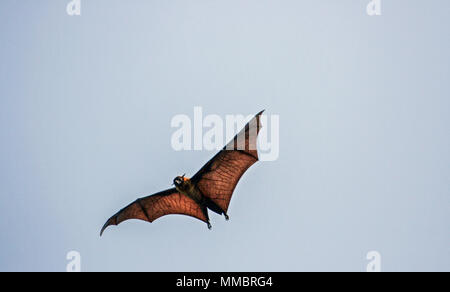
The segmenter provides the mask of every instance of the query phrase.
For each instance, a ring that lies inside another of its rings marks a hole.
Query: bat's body
[[[200,191],[195,186],[189,179],[183,176],[175,178],[174,183],[178,192],[187,196],[192,199],[197,203],[199,204],[203,204],[204,198]]]
[[[146,197],[137,200],[118,212],[107,221],[103,227],[101,233],[110,225],[117,225],[123,221],[130,219],[138,219],[151,222],[162,216],[170,214],[179,214],[191,216],[205,222],[211,228],[208,213],[208,209],[220,215],[224,215],[227,221],[229,219],[227,212],[230,200],[237,183],[246,170],[258,160],[256,145],[257,136],[261,127],[260,122],[261,111],[233,139],[196,174],[190,180],[184,176],[178,176],[173,180],[174,188]]]
[[[203,213],[208,220],[207,225],[208,223],[208,228],[212,228],[209,222],[209,218],[207,208],[219,214],[219,215],[224,214],[227,221],[229,218],[225,211],[224,211],[211,200],[207,197],[202,194],[202,193],[196,185],[192,183],[192,181],[184,176],[174,178],[174,185],[176,186],[176,190],[182,195],[184,195],[193,200],[197,204],[201,207]]]

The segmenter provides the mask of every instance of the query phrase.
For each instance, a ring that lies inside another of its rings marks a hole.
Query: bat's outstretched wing
[[[143,198],[140,198],[121,210],[113,216],[106,222],[101,231],[100,236],[109,225],[117,225],[126,220],[133,219],[138,219],[151,222],[162,216],[172,214],[178,214],[191,216],[207,223],[208,221],[200,205],[199,205],[193,200],[185,195],[178,193],[176,189],[174,188]]]
[[[226,213],[234,190],[240,178],[251,165],[258,161],[257,144],[257,136],[261,127],[260,116],[265,111],[261,111],[251,120],[246,125],[237,135],[196,174],[192,177],[191,181],[198,186],[203,195],[210,199]]]

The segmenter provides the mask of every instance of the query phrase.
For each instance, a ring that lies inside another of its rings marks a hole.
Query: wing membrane
[[[209,198],[225,212],[227,212],[232,195],[239,180],[248,168],[258,161],[257,144],[257,136],[261,128],[260,117],[263,111],[255,116],[241,131],[192,178],[193,183],[199,188],[203,195]]]
[[[122,222],[131,219],[136,219],[151,222],[163,216],[171,214],[178,214],[191,216],[205,222],[208,221],[200,205],[199,205],[193,200],[185,195],[178,193],[176,189],[174,188],[143,198],[138,199],[126,207],[121,210],[113,216],[106,222],[101,231],[101,235],[108,226],[114,225],[118,225]]]

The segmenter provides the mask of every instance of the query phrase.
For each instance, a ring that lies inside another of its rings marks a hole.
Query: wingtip
[[[101,238],[105,230],[108,226],[103,226],[103,227],[100,232],[100,236]]]
[[[261,114],[265,112],[265,109],[263,109],[263,110],[259,112],[256,116],[260,116]]]
[[[114,217],[114,216],[109,219],[107,221],[103,226],[100,233],[100,236],[101,238],[104,232],[110,225],[115,225],[112,222],[112,221]]]

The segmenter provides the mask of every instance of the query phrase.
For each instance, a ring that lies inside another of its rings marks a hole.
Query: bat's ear
[[[184,174],[180,177],[185,178],[185,175],[187,174]]]

